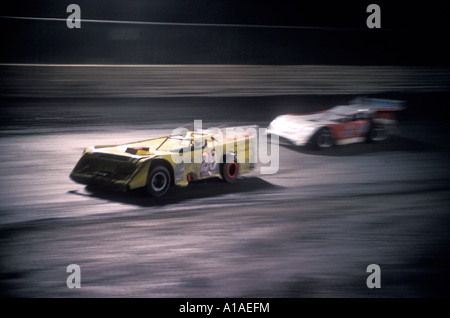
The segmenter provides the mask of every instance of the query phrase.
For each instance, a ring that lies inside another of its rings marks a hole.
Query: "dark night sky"
[[[450,52],[446,45],[448,34],[450,7],[448,1],[428,1],[418,5],[408,1],[315,1],[307,3],[297,1],[199,0],[157,0],[153,1],[83,0],[42,0],[22,1],[2,9],[1,16],[60,18],[67,18],[66,8],[71,2],[81,6],[81,19],[155,22],[295,26],[300,26],[309,28],[263,28],[234,26],[228,27],[100,23],[82,22],[82,29],[68,29],[64,21],[43,21],[8,19],[0,19],[4,42],[7,48],[2,50],[0,62],[54,63],[209,64],[407,64],[411,65],[448,64],[447,57]],[[366,8],[369,3],[380,4],[382,28],[377,30],[366,28]]]

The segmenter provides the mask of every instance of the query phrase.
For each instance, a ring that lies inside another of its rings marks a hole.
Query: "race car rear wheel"
[[[234,161],[229,162],[225,162],[221,164],[221,175],[224,181],[231,183],[235,182],[237,178],[239,170],[239,165],[236,160],[235,158]]]
[[[317,150],[322,149],[331,148],[334,144],[334,140],[330,130],[327,128],[321,128],[313,137],[311,143],[312,148]]]
[[[381,142],[387,140],[388,138],[388,132],[385,126],[381,124],[373,124],[370,130],[369,131],[367,139],[368,141],[373,143],[377,142]]]
[[[171,176],[167,168],[163,166],[157,166],[151,170],[148,176],[147,181],[147,190],[149,194],[155,197],[160,197],[167,193],[171,185]]]

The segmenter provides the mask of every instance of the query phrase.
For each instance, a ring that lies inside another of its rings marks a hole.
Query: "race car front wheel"
[[[171,185],[171,177],[169,172],[167,168],[163,166],[158,166],[153,168],[149,174],[147,180],[147,190],[149,194],[155,197],[160,197],[167,193]]]
[[[233,183],[237,179],[239,168],[239,166],[235,159],[234,161],[230,162],[226,162],[222,164],[221,165],[221,175],[223,179],[224,180],[229,183]]]
[[[332,136],[331,131],[327,128],[321,128],[313,137],[311,143],[312,148],[317,150],[322,149],[331,148],[334,144],[334,140]]]

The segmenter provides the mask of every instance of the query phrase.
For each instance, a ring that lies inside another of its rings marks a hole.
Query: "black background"
[[[448,65],[449,50],[447,44],[450,7],[449,2],[436,0],[419,3],[407,1],[273,1],[219,0],[215,1],[157,0],[153,1],[81,0],[75,2],[81,9],[81,29],[68,29],[65,19],[70,15],[66,11],[67,6],[75,1],[31,1],[21,0],[2,8],[1,26],[3,47],[0,57],[1,63],[96,63],[119,64],[319,64],[406,65]],[[374,2],[381,7],[381,29],[369,29],[366,24],[368,5]],[[27,17],[56,18],[61,20],[32,20],[14,19],[5,17]],[[193,25],[165,24],[161,25],[147,24],[149,22],[188,23]],[[111,21],[145,22],[144,24],[116,23]],[[91,22],[87,20],[107,20],[111,22]]]

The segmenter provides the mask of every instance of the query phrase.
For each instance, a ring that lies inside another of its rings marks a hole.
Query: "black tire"
[[[372,124],[371,128],[369,130],[367,137],[367,141],[370,143],[378,143],[386,141],[388,138],[388,132],[385,126],[381,124]]]
[[[329,148],[333,146],[335,142],[329,129],[324,127],[319,130],[312,138],[310,144],[311,148],[317,150],[325,149]]]
[[[232,162],[225,162],[221,164],[220,170],[223,180],[229,183],[234,183],[236,180],[238,175],[239,169],[239,165],[236,160],[236,159],[232,160],[229,160]]]
[[[160,197],[166,194],[171,186],[171,177],[170,173],[166,167],[162,166],[157,166],[152,169],[148,175],[146,188],[149,194],[154,197]]]

